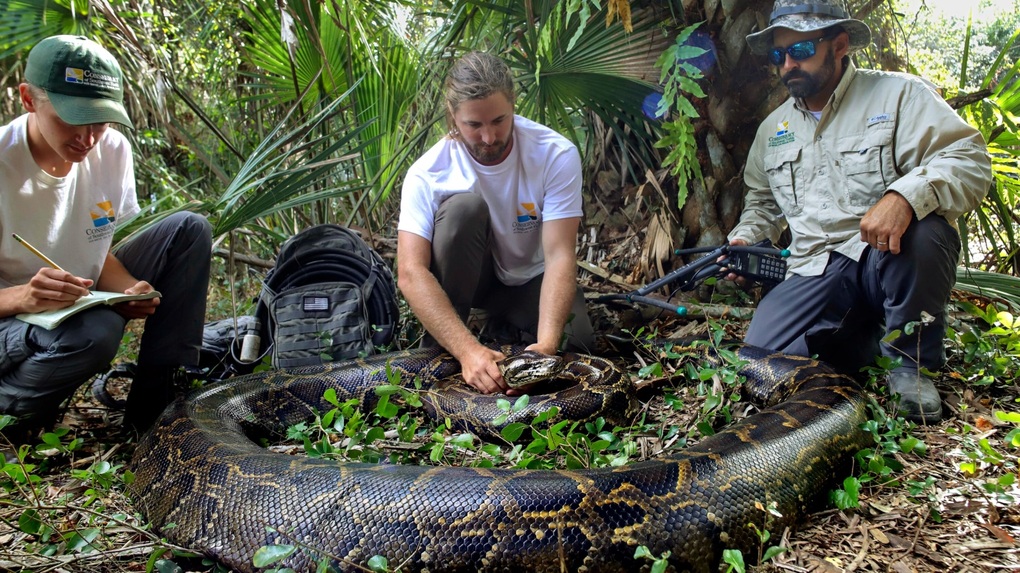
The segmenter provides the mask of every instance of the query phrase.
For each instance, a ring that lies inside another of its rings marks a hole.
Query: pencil
[[[46,263],[52,268],[58,270],[66,272],[63,268],[50,259],[48,257],[22,238],[17,233],[12,233],[13,238]]]
[[[67,272],[61,267],[29,243],[22,238],[17,233],[12,233],[13,238],[18,242],[28,249],[28,250],[41,259],[52,268],[60,271]],[[90,295],[92,290],[87,289]]]

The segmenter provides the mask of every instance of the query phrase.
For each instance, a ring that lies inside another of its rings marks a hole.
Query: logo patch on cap
[[[117,90],[119,87],[119,79],[114,76],[83,69],[70,67],[65,67],[65,81],[69,83],[81,84],[92,87]]]
[[[65,71],[65,80],[69,83],[84,83],[84,73],[83,69],[67,67]]]

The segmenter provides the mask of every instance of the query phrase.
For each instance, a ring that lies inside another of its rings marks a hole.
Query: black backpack
[[[357,233],[339,225],[321,224],[304,230],[286,241],[279,252],[274,268],[266,275],[253,318],[239,319],[237,331],[233,329],[233,318],[206,325],[203,347],[203,365],[207,367],[207,378],[220,379],[252,371],[268,354],[274,368],[290,368],[370,355],[391,343],[396,332],[399,315],[394,280],[389,266]]]

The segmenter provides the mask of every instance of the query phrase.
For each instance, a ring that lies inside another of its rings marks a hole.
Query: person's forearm
[[[102,291],[122,293],[127,289],[136,285],[138,281],[112,253],[108,253],[101,272],[96,283],[96,288]]]
[[[9,317],[24,311],[23,302],[24,298],[19,291],[23,290],[24,286],[19,286],[0,289],[0,318]]]
[[[467,349],[479,343],[458,315],[448,297],[432,274],[426,270],[414,273],[408,280],[401,280],[401,290],[412,311],[422,324],[441,346],[456,357],[460,358]]]
[[[576,263],[572,257],[560,257],[559,260],[547,261],[540,295],[539,320],[536,337],[542,352],[553,355],[559,348],[576,292]]]

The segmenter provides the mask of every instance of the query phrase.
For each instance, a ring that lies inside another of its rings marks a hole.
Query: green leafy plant
[[[967,383],[979,386],[989,385],[995,383],[1006,384],[1016,380],[1020,369],[1020,321],[1011,313],[993,304],[988,305],[984,309],[965,301],[956,302],[960,308],[980,321],[977,326],[961,323],[947,332],[952,348],[958,353],[961,362],[958,372],[961,379]]]
[[[670,170],[677,180],[678,193],[677,208],[681,210],[686,202],[688,183],[692,180],[700,180],[702,176],[697,155],[698,148],[692,120],[700,116],[689,97],[703,98],[707,97],[697,81],[704,75],[691,61],[703,55],[707,50],[688,43],[690,36],[702,23],[696,23],[681,30],[672,46],[663,52],[656,62],[656,66],[661,70],[660,82],[663,86],[663,93],[656,112],[656,117],[666,117],[673,111],[676,116],[662,124],[665,134],[654,147],[670,150],[662,161],[662,166]]]
[[[787,551],[787,548],[777,545],[769,545],[771,534],[767,525],[775,518],[779,518],[783,516],[778,510],[774,501],[764,504],[755,500],[755,507],[763,513],[763,522],[761,526],[753,522],[748,523],[747,527],[753,529],[759,542],[758,555],[758,563],[764,563]],[[722,561],[727,565],[726,572],[744,573],[746,569],[743,553],[737,549],[723,549]]]
[[[656,557],[651,552],[647,547],[642,545],[637,547],[634,554],[634,559],[643,559],[651,561],[650,573],[664,573],[667,569],[669,565],[669,558],[671,555],[671,551],[666,551]]]

